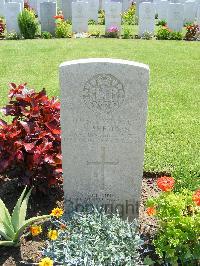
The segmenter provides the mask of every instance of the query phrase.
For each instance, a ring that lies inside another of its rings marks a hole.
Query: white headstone
[[[89,204],[100,206],[114,210],[119,209],[125,219],[127,217],[131,220],[138,215],[138,211],[137,206],[140,199],[141,185],[143,173],[143,166],[147,109],[147,91],[149,80],[149,68],[145,65],[129,61],[103,58],[101,59],[88,59],[66,62],[60,66],[61,106],[62,147],[64,180],[65,204],[66,212],[77,210],[82,206]]]
[[[200,28],[200,6],[199,4],[197,11],[197,26],[198,24]]]
[[[22,8],[23,10],[24,8],[24,0],[10,0],[7,2],[11,2],[20,3]]]
[[[72,19],[72,0],[61,0],[61,9],[63,13],[64,17],[65,20]],[[75,2],[74,0],[73,2]]]
[[[32,10],[33,9],[36,13],[37,15],[38,13],[37,9],[38,11],[37,0],[29,0],[28,2]]]
[[[78,2],[72,2],[72,31],[76,33],[87,32],[88,32],[88,2],[80,1],[76,1]]]
[[[184,16],[184,5],[180,3],[170,3],[168,9],[168,13],[167,24],[168,26],[172,31],[181,32],[183,28]]]
[[[5,15],[5,0],[0,0],[0,18],[1,16],[4,17]]]
[[[90,20],[94,20],[97,24],[98,22],[98,16],[99,4],[99,0],[87,0],[88,4],[88,19]]]
[[[105,24],[106,32],[110,27],[115,26],[119,29],[120,32],[121,28],[121,19],[122,7],[122,3],[118,2],[106,2],[105,5]]]
[[[136,6],[136,17],[139,18],[139,7],[142,2],[153,2],[153,0],[135,0],[136,4],[135,2]]]
[[[57,0],[37,0],[37,12],[39,20],[41,16],[40,8],[40,4],[44,2],[48,2],[57,3]]]
[[[141,36],[146,32],[154,34],[155,22],[155,8],[153,3],[149,2],[144,2],[140,4],[139,9],[139,15],[140,13],[139,20],[139,36]]]
[[[125,12],[129,9],[130,5],[130,1],[128,0],[122,0],[122,12]]]
[[[22,11],[22,7],[21,3],[14,2],[10,2],[5,4],[5,12],[6,26],[7,32],[13,32],[20,33],[19,27],[18,24],[18,16]]]
[[[195,21],[196,9],[196,5],[195,1],[186,1],[184,5],[184,22],[187,23],[187,22],[192,23]]]
[[[40,4],[40,13],[41,27],[41,31],[47,31],[51,33],[51,34],[55,34],[55,29],[56,23],[55,25],[55,20],[54,16],[56,16],[57,12],[57,6],[56,2],[44,2]]]
[[[158,2],[157,6],[158,18],[160,20],[167,20],[167,16],[168,12],[169,1],[165,0],[161,0],[163,1]]]

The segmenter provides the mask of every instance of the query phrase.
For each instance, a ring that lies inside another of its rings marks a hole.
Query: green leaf
[[[3,221],[1,221],[2,226],[3,225],[5,233],[7,236],[8,238],[9,236],[12,240],[15,236],[15,233],[13,227],[10,227],[10,225]]]
[[[7,235],[6,232],[6,231],[2,223],[0,223],[0,235],[7,240],[12,240],[12,238]]]
[[[12,241],[0,241],[0,246],[15,246],[15,243]]]
[[[32,189],[30,189],[30,190],[27,194],[22,203],[20,207],[19,214],[19,225],[23,225],[25,221],[27,212],[27,207],[30,195],[31,195]],[[19,228],[18,229],[19,231]]]
[[[11,218],[14,229],[16,232],[19,228],[19,217],[20,209],[22,202],[23,199],[26,191],[26,186],[22,193],[15,206],[12,214],[12,218]]]
[[[144,263],[146,265],[150,265],[148,266],[153,265],[154,265],[155,261],[153,261],[148,255],[146,258],[145,256]]]
[[[42,216],[34,217],[27,220],[26,220],[19,230],[17,232],[15,235],[14,242],[18,242],[21,235],[25,229],[27,227],[31,224],[37,221],[49,218],[52,216],[50,215],[44,215]]]
[[[5,205],[3,201],[0,199],[0,214],[1,214],[0,218],[0,222],[2,221],[5,225],[5,223],[8,224],[11,229],[14,230],[13,225],[12,227],[11,217],[8,210]]]

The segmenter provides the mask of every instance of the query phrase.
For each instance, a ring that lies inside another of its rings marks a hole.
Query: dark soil
[[[31,265],[40,261],[41,257],[40,251],[45,242],[44,241],[46,238],[46,230],[44,230],[43,235],[37,238],[32,238],[28,232],[25,233],[21,241],[20,247],[10,248],[0,247],[0,266],[10,266],[27,265]],[[146,215],[145,210],[145,203],[148,198],[154,196],[159,193],[155,185],[156,183],[156,179],[164,173],[157,174],[149,173],[144,173],[142,189],[142,195],[140,209],[140,215],[139,217],[141,234],[147,243],[145,248],[149,246],[149,243],[153,237],[156,231],[156,220]],[[40,215],[49,214],[53,208],[57,207],[63,208],[64,198],[64,194],[62,188],[63,187],[50,189],[48,195],[43,195],[33,194],[30,199],[28,209],[28,217]],[[0,197],[6,204],[7,208],[11,211],[15,205],[17,200],[22,192],[22,188],[18,187],[17,180],[13,180],[7,179],[0,177]]]

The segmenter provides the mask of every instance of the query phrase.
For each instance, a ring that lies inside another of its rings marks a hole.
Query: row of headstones
[[[166,21],[169,28],[173,31],[180,32],[186,22],[194,23],[195,21],[199,26],[200,24],[200,4],[194,9],[190,10],[193,12],[188,12],[188,10],[184,7],[188,7],[187,2],[185,4],[177,3],[171,3],[167,1],[160,1],[161,4],[164,12],[159,17],[159,13],[158,11],[158,16],[161,20],[165,20]],[[142,2],[139,6],[139,35],[141,35],[145,33],[146,32],[152,33],[154,32],[155,24],[155,17],[156,11],[155,4],[150,2]],[[165,9],[162,3],[163,2],[165,2]],[[195,6],[194,3],[193,1],[193,5]]]
[[[117,25],[122,23],[120,17],[122,12],[129,8],[130,3],[129,0],[122,0],[122,2],[105,2],[105,0],[92,0],[72,2],[72,0],[61,0],[61,9],[63,13],[65,19],[72,19],[73,28],[73,32],[87,32],[88,19],[89,20],[91,19],[98,23],[98,11],[102,8],[106,10],[107,22],[107,27],[115,25],[115,17],[117,17]],[[53,34],[55,31],[55,19],[53,18],[57,13],[57,5],[56,0],[29,0],[28,2],[31,8],[36,12],[41,23],[41,27],[42,31],[47,31]],[[18,16],[22,11],[24,7],[24,0],[1,0],[0,5],[0,15],[4,16],[6,20],[7,30],[9,32],[14,31],[19,33],[19,29],[17,19]]]
[[[165,16],[161,17],[158,11],[158,15],[160,19],[166,19],[169,28],[175,31],[181,31],[183,26],[184,22],[194,22],[196,18],[197,24],[200,24],[200,3],[197,7],[193,4],[197,2],[191,2],[196,8],[194,13],[190,12],[190,17],[185,18],[185,6],[188,6],[187,1],[185,4],[177,3],[171,3],[165,0],[163,0],[156,4],[163,6],[164,7],[163,3],[168,4],[165,7]],[[83,1],[72,2],[72,32],[88,32],[88,20],[92,18],[98,21],[99,0],[96,1],[96,6],[94,0],[92,0],[94,4],[90,5],[88,1],[87,2]],[[141,36],[146,32],[153,33],[155,25],[155,16],[156,12],[155,3],[151,2],[142,2],[139,6],[139,35]],[[50,33],[54,34],[55,30],[55,21],[54,17],[57,13],[57,3],[53,0],[46,2],[40,2],[40,12],[41,30],[50,32]],[[117,26],[120,32],[121,24],[122,2],[104,2],[105,16],[105,23],[106,31],[112,26]],[[23,0],[15,0],[16,2],[11,2],[5,3],[4,13],[5,15],[7,27],[7,32],[12,31],[19,32],[18,24],[17,20],[18,14],[22,11],[23,7]],[[93,8],[92,17],[89,6]],[[41,1],[46,1],[44,0],[38,0]]]
[[[170,2],[166,0],[154,0],[154,4],[156,12],[158,15],[158,19],[161,20],[167,20],[169,12],[171,11],[170,8],[170,3],[182,4],[181,9],[182,7],[182,12],[184,21],[189,22],[194,22],[195,19],[197,14],[197,9],[200,4],[200,0],[191,0],[185,1],[185,2],[181,0],[176,2],[176,0],[174,0]]]

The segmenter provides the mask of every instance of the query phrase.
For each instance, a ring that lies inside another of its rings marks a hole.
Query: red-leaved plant
[[[38,190],[45,192],[50,186],[59,184],[62,180],[62,168],[61,145],[60,112],[60,103],[56,98],[49,99],[44,88],[41,92],[36,92],[27,88],[25,83],[18,86],[12,82],[10,85],[9,102],[7,106],[2,109],[4,115],[13,117],[12,123],[8,124],[4,121],[0,119],[0,173],[10,173],[19,179],[19,183],[24,185],[33,186]]]
[[[5,32],[5,24],[2,18],[0,18],[0,37],[3,37]]]

